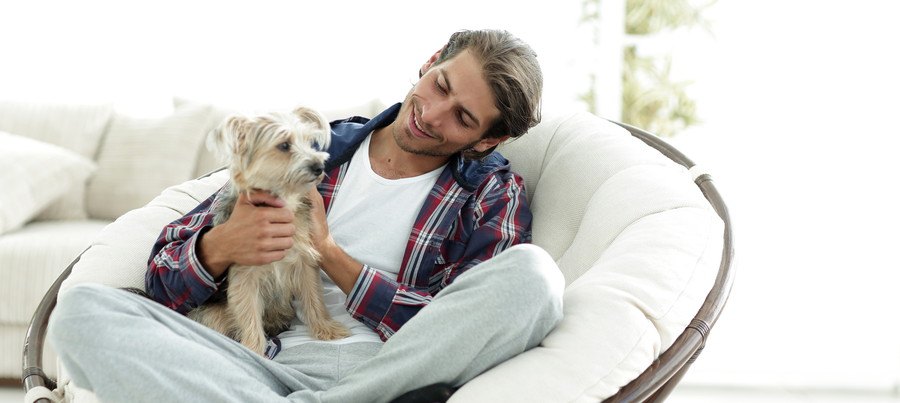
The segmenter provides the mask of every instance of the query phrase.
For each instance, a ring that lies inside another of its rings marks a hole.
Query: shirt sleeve
[[[152,250],[145,278],[145,284],[148,294],[156,301],[183,314],[202,304],[218,290],[218,284],[202,265],[197,255],[197,243],[203,233],[212,227],[213,214],[211,208],[216,196],[215,193],[186,215],[164,227]]]
[[[527,205],[525,188],[521,178],[516,175],[510,175],[504,180],[492,180],[477,194],[472,208],[462,210],[460,214],[471,214],[475,219],[460,221],[472,223],[471,232],[457,259],[447,264],[450,275],[445,285],[450,283],[460,274],[514,245],[531,241],[531,212]],[[387,340],[411,318],[434,299],[434,295],[427,290],[404,285],[372,267],[364,265],[361,273],[348,296],[346,307],[351,316],[361,321],[378,333],[383,340]]]

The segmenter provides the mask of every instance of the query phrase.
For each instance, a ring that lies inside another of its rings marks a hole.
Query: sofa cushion
[[[173,107],[178,111],[196,108],[208,108],[209,114],[207,119],[203,127],[204,138],[197,151],[196,163],[192,177],[199,177],[216,169],[225,166],[214,153],[209,150],[206,144],[206,139],[209,133],[220,125],[227,117],[237,113],[237,111],[210,104],[203,103],[179,97],[173,98]]]
[[[87,210],[90,217],[104,219],[114,219],[130,210],[143,206],[167,187],[189,180],[193,177],[197,154],[205,136],[205,129],[210,112],[209,107],[197,107],[178,110],[164,118],[136,118],[119,114],[113,118],[98,155],[97,162],[100,168],[87,187]]]
[[[168,188],[142,208],[130,211],[121,216],[96,236],[88,249],[74,267],[72,273],[62,284],[60,293],[78,283],[97,283],[117,287],[132,287],[144,289],[144,278],[152,247],[164,226],[186,214],[224,185],[228,178],[228,171],[222,171],[207,177],[190,181]]]
[[[81,189],[96,167],[93,161],[61,147],[26,137],[0,131],[0,191],[0,234],[18,228],[33,218],[46,207],[66,193],[74,189]]]
[[[86,220],[80,221],[34,222],[0,237],[0,290],[4,303],[0,304],[0,324],[26,324],[30,321],[35,309],[46,291],[59,275],[90,243],[90,239],[97,235],[109,222],[105,221]]]
[[[65,148],[91,160],[96,156],[102,136],[113,113],[112,104],[87,105],[34,103],[5,101],[0,103],[0,130],[21,135]],[[85,219],[87,215],[85,207],[84,189],[76,188],[57,199],[38,215],[38,219],[50,220],[55,219]]]
[[[112,104],[95,105],[53,104],[1,101],[0,106],[0,130],[15,133],[48,143],[54,144],[73,151],[89,159],[93,159],[98,149],[101,138],[113,113]]]

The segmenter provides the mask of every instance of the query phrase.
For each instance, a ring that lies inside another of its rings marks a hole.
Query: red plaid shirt
[[[466,161],[459,157],[453,157],[436,182],[416,219],[408,240],[404,256],[396,278],[389,277],[366,265],[347,298],[346,308],[350,314],[373,329],[386,340],[460,274],[515,244],[530,242],[531,213],[527,206],[525,189],[521,177],[509,171],[508,161],[495,152],[481,161]],[[215,194],[184,217],[166,226],[153,249],[146,278],[147,290],[154,299],[180,312],[184,313],[203,303],[216,293],[219,287],[201,265],[195,253],[195,245],[201,234],[213,225],[210,207],[215,201]],[[355,118],[332,123],[332,142],[328,151],[331,156],[326,167],[328,174],[319,187],[327,210],[338,192],[353,153],[367,135],[393,121],[399,110],[399,103],[371,120]]]

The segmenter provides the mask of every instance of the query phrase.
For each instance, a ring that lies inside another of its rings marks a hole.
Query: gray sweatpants
[[[75,286],[61,296],[50,321],[49,339],[76,385],[93,391],[104,402],[336,402],[340,403],[387,401],[407,391],[438,382],[460,385],[501,362],[537,345],[561,319],[564,279],[550,256],[536,246],[519,244],[459,276],[384,344],[371,342],[336,345],[316,343],[285,349],[273,361],[259,356],[238,343],[149,300],[121,290],[90,284]]]

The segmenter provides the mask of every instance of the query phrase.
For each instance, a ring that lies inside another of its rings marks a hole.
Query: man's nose
[[[431,102],[423,103],[421,115],[422,123],[426,124],[433,127],[437,127],[440,126],[443,119],[446,115],[449,108],[449,102],[442,100],[432,100]]]

